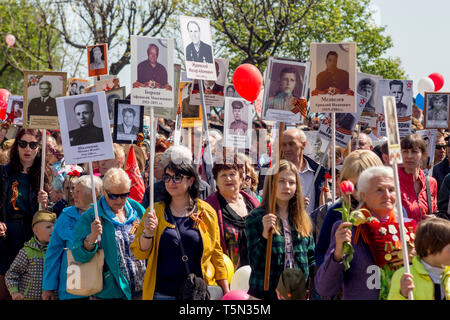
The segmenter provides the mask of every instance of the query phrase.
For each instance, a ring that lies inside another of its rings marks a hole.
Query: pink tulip
[[[354,186],[352,182],[348,180],[345,180],[341,182],[340,187],[341,192],[345,195],[350,194],[353,192],[354,188]]]

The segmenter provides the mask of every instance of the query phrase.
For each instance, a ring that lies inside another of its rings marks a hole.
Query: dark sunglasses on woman
[[[36,149],[39,145],[41,143],[32,141],[33,142],[29,142],[22,140],[18,140],[18,144],[20,148],[24,149],[29,145],[32,150]]]
[[[125,199],[129,196],[130,192],[125,193],[121,194],[115,194],[109,193],[107,192],[108,197],[112,199],[112,200],[116,200],[120,197],[121,199]]]

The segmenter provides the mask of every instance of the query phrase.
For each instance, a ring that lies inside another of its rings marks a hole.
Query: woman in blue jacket
[[[85,263],[91,260],[100,246],[104,252],[103,283],[103,290],[89,298],[94,300],[101,299],[141,299],[145,268],[145,260],[137,260],[129,248],[134,239],[141,219],[146,210],[137,202],[128,197],[131,186],[131,181],[124,169],[116,168],[110,168],[103,177],[103,195],[97,205],[99,218],[95,220],[95,213],[92,207],[81,216],[75,228],[75,235],[72,250],[74,260],[81,263]],[[98,236],[101,236],[101,243],[97,242]]]
[[[66,292],[67,268],[67,253],[66,249],[72,248],[73,241],[75,234],[75,226],[82,214],[91,207],[92,203],[91,176],[81,176],[75,183],[73,195],[75,205],[65,208],[55,223],[52,235],[45,256],[42,295],[42,300],[56,300],[56,298],[62,300],[86,298],[86,297],[73,295]],[[95,191],[98,197],[101,192],[102,182],[99,177],[94,176]]]

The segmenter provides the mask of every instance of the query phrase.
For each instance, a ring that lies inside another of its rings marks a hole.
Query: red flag
[[[126,168],[125,170],[131,180],[132,184],[131,183],[130,193],[129,197],[139,202],[140,203],[143,199],[145,191],[144,181],[140,173],[135,154],[134,150],[134,146],[132,145],[129,152],[126,163]]]

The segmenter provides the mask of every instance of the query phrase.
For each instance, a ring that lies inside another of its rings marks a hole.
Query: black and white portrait
[[[300,113],[295,114],[291,111],[295,105],[305,94],[308,85],[309,63],[303,63],[293,60],[277,59],[270,57],[266,71],[266,78],[265,80],[263,112],[265,120],[285,121],[286,117],[298,120],[292,122],[300,122]]]
[[[388,144],[391,145],[400,145],[400,141],[398,131],[397,119],[396,110],[396,106],[394,102],[396,102],[396,99],[389,96],[388,97],[384,97],[385,119],[387,124],[387,128]]]
[[[65,160],[69,164],[113,158],[112,145],[112,141],[106,104],[105,93],[101,92],[72,96],[62,97],[57,99],[58,115],[61,128],[61,137],[63,144]]]
[[[356,120],[355,116],[351,113],[336,113],[336,130],[339,131],[348,132],[352,132],[356,124]]]
[[[125,87],[121,87],[119,88],[110,90],[105,92],[108,111],[109,121],[110,119],[110,125],[114,125],[114,118],[115,100],[120,100],[125,99],[126,96]]]
[[[378,94],[378,82],[381,77],[364,73],[358,72],[357,77],[357,93],[363,96],[368,100],[362,113],[362,116],[377,117],[378,112],[377,108]]]
[[[84,94],[85,92],[85,90],[88,84],[88,80],[72,78],[70,78],[69,81],[68,89],[68,93],[67,95],[71,96],[75,95]]]
[[[58,129],[58,117],[55,98],[65,96],[66,90],[67,74],[64,72],[56,72],[24,71],[25,78],[24,107],[24,113],[26,121],[26,126],[30,128],[49,129]]]
[[[89,77],[103,75],[108,74],[107,51],[107,44],[98,44],[91,46],[87,46],[88,64],[88,68],[89,72],[88,73]]]
[[[356,101],[356,43],[311,43],[310,50],[311,67],[310,86],[311,91],[310,104],[310,112],[328,112],[355,113],[357,108]],[[339,103],[333,103],[328,99],[339,99]]]
[[[231,98],[225,97],[224,118],[224,122],[226,146],[238,148],[248,148],[251,144],[251,133],[252,125],[251,121],[252,115],[251,109],[252,107],[251,103],[241,98]]]
[[[225,91],[225,95],[226,97],[230,97],[241,98],[240,96],[235,89],[233,85],[234,84],[227,84],[226,87]]]
[[[12,124],[17,125],[22,125],[23,123],[23,96],[11,95],[10,94],[8,101],[8,103],[6,111],[7,113],[11,113],[11,111],[14,115],[14,119],[12,123]]]
[[[397,113],[398,116],[401,117],[407,116],[408,108],[406,104],[402,102],[402,100],[404,96],[404,85],[402,81],[398,80],[393,80],[389,82],[389,96],[394,96],[395,98]]]
[[[217,79],[213,57],[212,39],[209,19],[185,16],[180,16],[180,27],[185,57],[187,76],[192,79],[213,80]]]
[[[113,141],[117,143],[131,143],[132,141],[136,142],[138,133],[143,131],[143,119],[144,107],[137,105],[133,105],[127,100],[115,100],[115,113],[114,130],[114,134]]]
[[[430,129],[434,128],[437,129],[441,128],[446,129],[448,128],[449,112],[450,93],[425,93],[425,106],[426,104],[425,113],[425,127]]]

